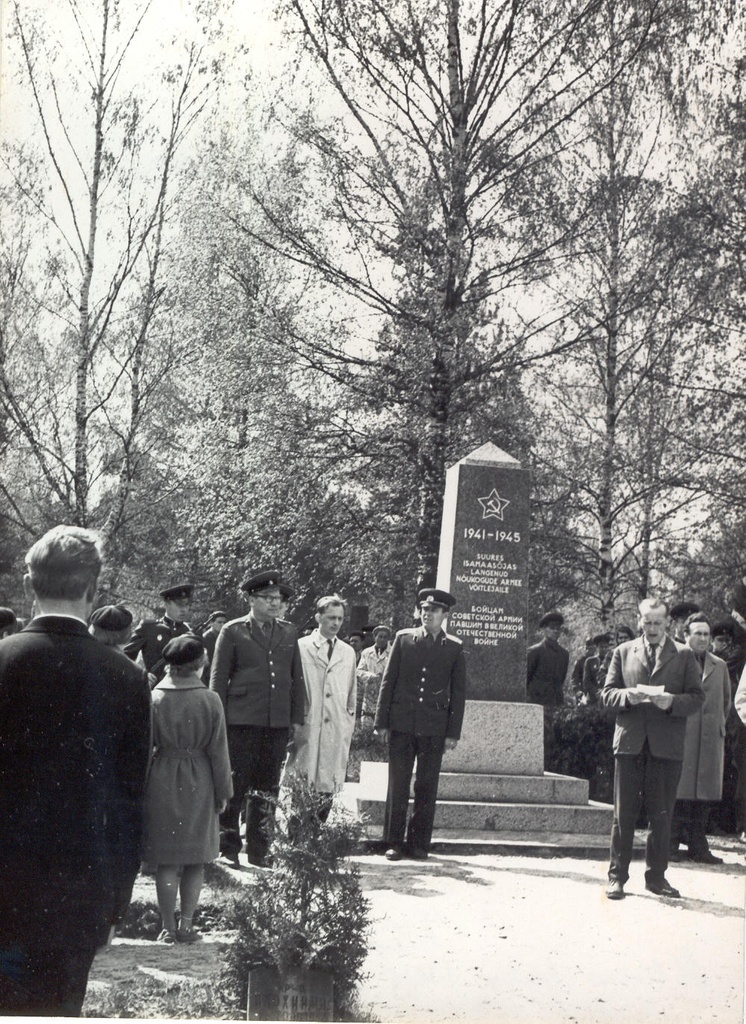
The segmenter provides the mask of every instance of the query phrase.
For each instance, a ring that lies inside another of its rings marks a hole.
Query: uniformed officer
[[[563,687],[569,663],[569,652],[559,644],[558,639],[564,623],[564,617],[558,612],[551,612],[542,617],[538,627],[544,631],[544,639],[538,643],[529,647],[527,654],[527,701],[547,706],[558,706],[564,703]]]
[[[432,834],[440,770],[444,750],[455,748],[460,737],[465,707],[466,671],[462,642],[446,634],[442,624],[448,611],[455,603],[455,598],[445,591],[428,588],[419,591],[418,596],[422,625],[417,628],[401,630],[396,635],[382,681],[375,717],[375,731],[389,746],[389,776],[385,815],[384,837],[389,847],[386,852],[387,860],[400,860],[405,853],[418,860],[427,858]],[[410,786],[416,759],[417,763],[414,792],[414,805],[404,842]]]
[[[238,855],[240,851],[239,816],[243,802],[249,792],[246,822],[246,846],[249,863],[259,866],[266,864],[282,767],[286,754],[291,725],[304,723],[305,690],[296,627],[278,617],[284,600],[289,599],[293,592],[277,570],[265,570],[250,577],[240,587],[248,596],[250,611],[248,616],[227,622],[218,636],[211,668],[210,688],[219,694],[225,709],[234,794],[221,818],[221,855],[235,867],[239,866]]]
[[[162,656],[163,649],[172,638],[191,632],[191,626],[185,621],[189,611],[193,589],[193,584],[181,583],[164,589],[159,593],[165,604],[165,614],[158,620],[142,620],[133,632],[130,640],[124,648],[124,652],[130,659],[141,662],[149,674],[152,689],[165,675],[166,664]]]

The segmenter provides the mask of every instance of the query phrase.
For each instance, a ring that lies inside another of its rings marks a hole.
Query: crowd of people
[[[24,629],[10,609],[0,609],[0,838],[4,886],[0,898],[0,1013],[51,1015],[79,1015],[93,957],[123,918],[138,869],[153,873],[162,926],[157,940],[167,946],[200,940],[193,923],[207,863],[220,857],[231,867],[271,867],[274,821],[283,781],[295,772],[308,780],[319,819],[325,822],[345,777],[355,722],[369,725],[387,746],[389,766],[384,829],[387,860],[428,858],[443,754],[460,741],[467,691],[467,666],[462,643],[445,630],[455,597],[442,589],[424,588],[417,593],[419,624],[395,633],[384,624],[342,639],[346,603],[334,593],[315,602],[315,627],[301,636],[285,615],[293,590],[276,568],[252,572],[241,585],[249,611],[235,620],[215,609],[198,629],[188,624],[193,586],[182,582],[159,591],[166,613],[133,626],[133,614],[123,605],[95,606],[103,553],[97,535],[77,527],[56,527],[27,552],[24,587],[34,615]],[[616,711],[614,811],[607,896],[623,899],[642,800],[649,825],[645,887],[664,897],[678,896],[664,875],[669,859],[685,851],[694,861],[717,863],[706,841],[712,806],[727,790],[729,761],[735,757],[735,827],[743,831],[746,621],[712,622],[694,606],[671,618],[664,602],[650,599],[639,606],[638,636],[624,627],[591,638],[572,675],[575,699]],[[528,650],[527,699],[548,704],[562,703],[570,656],[559,642],[564,619],[554,611],[542,618],[543,640]]]

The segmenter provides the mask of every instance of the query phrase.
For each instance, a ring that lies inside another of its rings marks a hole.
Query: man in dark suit
[[[460,737],[465,707],[466,675],[465,660],[461,641],[446,634],[443,624],[447,612],[456,602],[451,594],[437,589],[422,589],[418,595],[422,624],[419,628],[401,630],[396,635],[383,677],[375,716],[375,731],[389,746],[389,778],[385,814],[384,837],[389,846],[386,852],[387,860],[400,860],[405,852],[414,859],[427,859],[433,828],[441,762],[445,750],[455,748]],[[404,844],[410,785],[416,759],[417,764],[414,792],[414,804]]]
[[[191,632],[191,627],[186,621],[190,608],[193,585],[184,583],[164,588],[160,593],[165,605],[164,615],[156,620],[142,620],[134,630],[130,640],[124,648],[124,653],[133,660],[137,660],[144,666],[150,677],[151,688],[164,677],[166,665],[162,655],[163,650],[168,642],[175,637]]]
[[[0,642],[0,1014],[79,1015],[84,998],[89,969],[95,953],[125,912],[139,865],[142,803],[150,745],[150,695],[145,672],[89,634],[86,622],[93,605],[102,560],[97,536],[81,528],[61,526],[50,531],[27,552],[25,586],[28,598],[36,603],[37,615],[22,632]]]
[[[684,754],[687,717],[700,709],[705,698],[701,683],[701,672],[690,648],[679,648],[666,633],[669,612],[665,602],[647,598],[639,606],[639,626],[643,636],[616,647],[614,651],[601,695],[601,703],[617,711],[614,741],[615,767],[614,790],[614,811],[607,897],[614,900],[623,899],[633,847],[634,831],[643,795],[649,824],[646,854],[646,889],[660,896],[677,897],[681,894],[664,877],[668,865],[672,817]]]
[[[527,650],[527,701],[547,706],[561,706],[564,701],[563,687],[569,664],[569,652],[559,644],[558,639],[564,623],[564,619],[560,612],[550,612],[540,620],[539,627],[544,633],[544,639]]]
[[[247,579],[240,588],[247,594],[250,607],[248,616],[226,623],[217,640],[211,670],[210,687],[219,694],[225,709],[234,792],[226,810],[221,816],[221,852],[227,861],[237,868],[240,849],[239,814],[248,791],[246,844],[249,863],[258,866],[266,865],[282,768],[286,755],[291,726],[304,724],[305,692],[297,634],[294,626],[278,618],[283,600],[289,599],[293,592],[276,570],[265,570]]]

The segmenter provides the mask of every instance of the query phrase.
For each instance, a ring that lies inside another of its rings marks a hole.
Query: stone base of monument
[[[446,753],[440,779],[434,838],[468,836],[473,840],[479,835],[496,839],[498,834],[559,834],[603,837],[602,847],[607,845],[614,810],[608,805],[588,801],[589,785],[587,780],[543,772],[543,709],[538,705],[482,701],[467,701],[462,739],[455,750]],[[359,785],[345,785],[346,800],[368,822],[370,839],[380,839],[387,787],[388,765],[380,762],[362,762]]]

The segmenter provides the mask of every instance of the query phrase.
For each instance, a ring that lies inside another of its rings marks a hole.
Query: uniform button
[[[325,723],[327,723],[331,720],[327,717],[324,719]]]
[[[423,702],[424,698],[420,697],[422,698],[419,698],[419,702]]]
[[[271,677],[275,678],[275,673],[273,672],[271,672]]]
[[[420,692],[423,693],[424,693],[424,687],[420,687]]]
[[[275,685],[273,684],[271,684],[271,688],[274,689],[275,687]]]
[[[331,693],[327,693],[326,696],[327,698],[331,698],[332,694]]]
[[[423,667],[422,670],[424,674],[426,671],[426,667]]]

